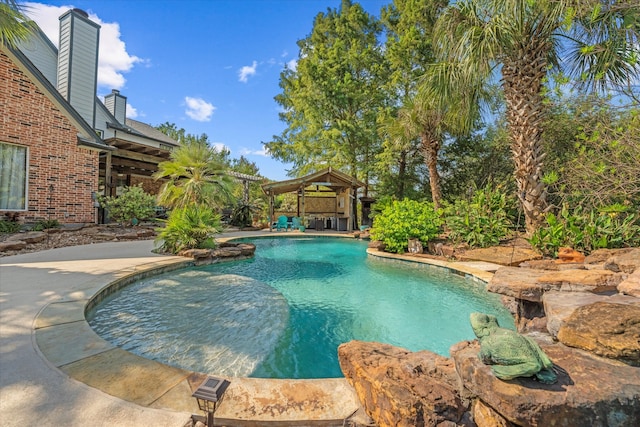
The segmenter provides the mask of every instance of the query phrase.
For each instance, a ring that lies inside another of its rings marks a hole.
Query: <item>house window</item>
[[[27,147],[0,142],[0,210],[26,210],[27,180]]]

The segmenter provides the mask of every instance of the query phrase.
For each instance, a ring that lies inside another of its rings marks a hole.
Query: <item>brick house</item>
[[[99,153],[106,152],[110,149],[39,71],[19,51],[0,46],[0,126],[0,211],[19,213],[21,218],[27,222],[54,219],[62,223],[90,223],[96,221],[96,210],[92,197],[98,189]]]
[[[0,88],[0,111],[3,117],[0,133],[0,215],[3,211],[18,212],[27,223],[50,218],[65,223],[95,222],[100,220],[93,198],[96,194],[117,195],[124,186],[141,184],[147,192],[156,193],[160,184],[151,178],[159,162],[167,160],[178,143],[149,125],[126,118],[126,98],[116,90],[106,96],[104,104],[96,95],[99,36],[100,26],[89,19],[86,13],[78,9],[72,9],[60,16],[60,48],[56,48],[43,32],[39,31],[14,51],[2,46],[2,84]]]

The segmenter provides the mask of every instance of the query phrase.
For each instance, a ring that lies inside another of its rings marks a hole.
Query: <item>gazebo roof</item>
[[[311,185],[325,186],[335,191],[344,188],[355,188],[364,187],[365,184],[351,176],[329,167],[325,169],[302,177],[289,180],[266,183],[261,185],[263,190],[266,194],[276,195],[286,193],[293,192]]]

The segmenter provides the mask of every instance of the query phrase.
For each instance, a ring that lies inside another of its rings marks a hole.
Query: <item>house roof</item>
[[[148,138],[156,140],[176,147],[180,145],[179,143],[167,135],[152,126],[148,124],[131,119],[127,118],[125,124],[134,131]]]
[[[365,187],[364,183],[351,176],[329,167],[323,170],[301,177],[289,180],[267,183],[260,185],[266,194],[276,195],[296,191],[307,187],[313,185],[323,186],[335,190],[346,188],[354,188]]]
[[[78,132],[77,144],[93,149],[97,149],[101,151],[110,151],[115,149],[106,144],[72,106],[67,102],[53,85],[49,81],[21,51],[4,45],[0,45],[0,50],[6,54],[30,79],[43,93],[70,121],[74,126]]]

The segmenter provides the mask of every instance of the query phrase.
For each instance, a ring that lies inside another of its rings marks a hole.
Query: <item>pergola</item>
[[[274,219],[274,196],[281,194],[295,192],[298,197],[298,216],[304,218],[313,214],[323,217],[328,216],[335,219],[335,226],[337,230],[352,231],[356,213],[354,208],[358,188],[365,187],[364,183],[351,176],[329,167],[328,168],[306,176],[284,181],[266,183],[261,185],[263,190],[269,197],[269,207],[270,229]],[[305,195],[311,192],[315,194],[328,193],[335,193],[335,202],[331,208],[307,208],[307,199],[315,197]]]

